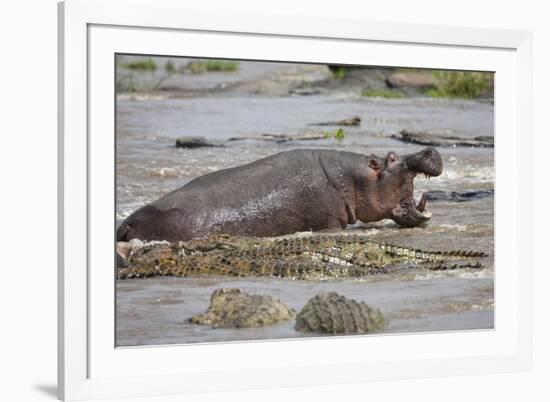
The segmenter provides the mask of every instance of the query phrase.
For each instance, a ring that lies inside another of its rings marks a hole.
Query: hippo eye
[[[424,151],[424,156],[427,158],[431,158],[433,154],[432,152],[433,151],[429,149]]]

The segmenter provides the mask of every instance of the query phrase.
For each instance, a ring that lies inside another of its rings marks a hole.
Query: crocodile
[[[364,302],[348,298],[335,292],[321,292],[310,299],[296,317],[295,330],[302,332],[311,332],[341,334],[363,334],[383,329],[387,321],[379,309],[371,307]]]
[[[236,288],[221,288],[215,290],[211,296],[209,306],[206,312],[189,318],[188,322],[194,324],[209,325],[213,328],[239,328],[260,327],[286,321],[293,320],[296,316],[295,311],[287,306],[279,300],[269,295],[249,294]]]
[[[259,276],[298,279],[314,279],[360,277],[370,275],[388,273],[411,267],[415,267],[432,270],[442,270],[462,268],[479,268],[483,266],[479,259],[487,256],[484,252],[463,250],[429,251],[372,241],[365,235],[334,235],[324,234],[320,235],[273,238],[243,237],[224,235],[216,235],[184,242],[174,242],[158,241],[147,243],[137,242],[130,253],[127,266],[119,267],[116,274],[119,279],[138,278],[157,276],[178,276],[215,275],[241,277]]]

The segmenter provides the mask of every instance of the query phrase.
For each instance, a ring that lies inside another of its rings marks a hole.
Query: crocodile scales
[[[382,274],[410,267],[437,270],[464,268],[481,268],[483,264],[477,259],[488,256],[484,252],[459,250],[445,251],[429,251],[376,242],[360,235],[320,235],[271,239],[251,237],[239,237],[220,235],[184,242],[155,242],[139,244],[131,252],[128,266],[118,269],[118,279],[166,276],[218,275],[239,277],[260,276],[268,276],[297,279],[313,279],[358,277],[376,274]]]

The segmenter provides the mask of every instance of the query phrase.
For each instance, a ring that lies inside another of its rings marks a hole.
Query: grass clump
[[[150,58],[145,59],[132,61],[122,64],[122,67],[127,68],[125,69],[144,71],[155,71],[157,67],[155,62]]]
[[[393,98],[403,98],[404,94],[398,91],[389,89],[370,89],[362,91],[362,96],[371,97]]]
[[[433,74],[437,80],[436,88],[430,89],[425,93],[431,97],[444,98],[459,98],[470,99],[479,97],[482,93],[490,87],[492,78],[492,73],[476,72],[454,71],[434,71]]]
[[[174,64],[171,60],[167,60],[164,67],[166,73],[171,74],[177,73],[176,72],[176,68]]]
[[[215,60],[201,60],[199,61],[192,62],[187,65],[187,70],[194,74],[200,74],[206,72],[225,72],[236,71],[239,67],[239,62],[235,61]]]
[[[348,73],[345,67],[338,67],[334,69],[333,72],[335,78],[341,80],[345,79],[348,74]]]
[[[329,68],[332,73],[334,78],[340,80],[347,78],[352,68],[351,67],[335,65],[329,65]]]
[[[367,70],[370,68],[366,66],[361,66],[339,65],[328,65],[328,67],[332,74],[335,79],[342,80],[346,79],[350,77],[354,70]]]
[[[117,76],[116,83],[116,93],[127,93],[136,92],[138,88],[134,75],[132,73],[128,74],[122,75]]]
[[[326,131],[323,133],[323,137],[327,139],[330,138],[334,138],[340,141],[344,139],[346,136],[346,132],[341,128],[336,129],[338,130],[332,131]]]

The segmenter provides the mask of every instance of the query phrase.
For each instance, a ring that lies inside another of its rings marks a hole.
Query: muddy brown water
[[[467,137],[492,136],[494,109],[491,103],[475,101],[435,99],[420,97],[401,99],[365,98],[353,93],[333,92],[310,96],[228,93],[173,99],[145,96],[137,100],[120,97],[117,102],[117,219],[122,220],[136,209],[199,176],[220,169],[247,163],[274,153],[297,148],[324,148],[385,155],[389,151],[408,153],[423,148],[389,138],[401,129],[430,130]],[[118,346],[151,345],[301,337],[290,322],[269,327],[252,329],[213,329],[186,323],[186,319],[206,310],[211,292],[220,287],[237,287],[249,292],[273,295],[299,311],[310,297],[321,291],[335,291],[380,308],[389,320],[389,326],[382,332],[393,333],[494,328],[494,198],[486,197],[466,202],[429,202],[427,208],[434,216],[425,228],[403,229],[388,221],[356,225],[347,229],[368,234],[374,240],[382,240],[406,246],[430,249],[463,249],[480,250],[489,254],[482,269],[434,272],[409,270],[396,274],[359,279],[308,282],[269,278],[240,279],[212,277],[202,278],[156,278],[117,281],[116,333]],[[455,191],[489,190],[494,188],[494,150],[490,148],[457,148],[439,148],[445,163],[442,176],[428,180],[419,176],[415,181],[415,199],[419,199],[422,192],[430,190]],[[361,127],[345,127],[346,137],[342,142],[332,138],[312,141],[278,143],[258,141],[226,141],[231,137],[267,133],[282,134],[329,130],[333,128],[309,126],[315,122],[338,120],[354,116],[362,117]],[[210,148],[178,149],[174,147],[176,138],[183,135],[202,136],[223,146]],[[221,81],[224,73],[204,75],[199,79]],[[269,73],[278,66],[270,63]]]

